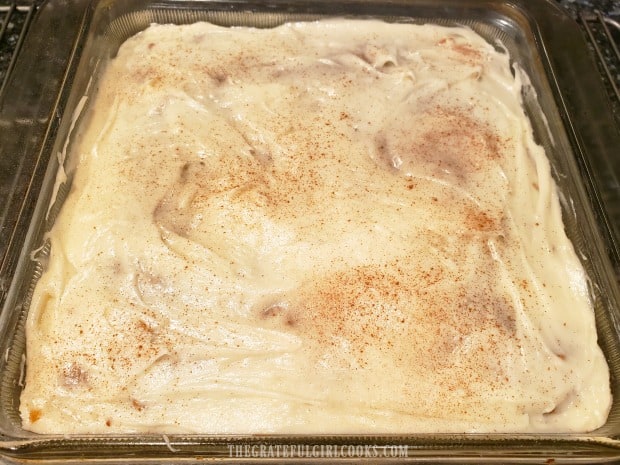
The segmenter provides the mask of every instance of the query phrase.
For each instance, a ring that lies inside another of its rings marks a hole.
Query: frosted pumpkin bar
[[[67,156],[78,163],[70,192],[49,235],[51,252],[45,272],[37,284],[27,322],[27,369],[20,407],[24,428],[41,433],[279,433],[574,432],[593,430],[604,423],[611,403],[608,367],[599,347],[585,273],[564,231],[558,195],[543,148],[536,144],[522,105],[522,74],[512,69],[509,55],[466,28],[337,19],[283,25],[272,29],[226,28],[204,23],[183,26],[154,25],[126,41],[101,78],[80,138]]]

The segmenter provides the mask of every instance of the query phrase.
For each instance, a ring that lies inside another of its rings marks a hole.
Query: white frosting
[[[69,156],[79,159],[71,191],[51,233],[50,264],[36,288],[27,324],[27,376],[20,407],[25,428],[43,433],[161,432],[232,433],[355,433],[587,431],[604,424],[611,403],[607,364],[599,348],[584,270],[564,232],[557,192],[544,151],[533,141],[532,130],[522,108],[520,74],[511,72],[509,57],[468,29],[344,20],[288,24],[273,29],[225,28],[203,23],[185,26],[155,25],[125,42],[99,84],[88,125]]]

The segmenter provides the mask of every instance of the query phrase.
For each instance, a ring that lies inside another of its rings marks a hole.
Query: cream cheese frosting
[[[543,148],[536,143],[522,104],[522,78],[511,67],[509,55],[466,28],[336,19],[285,24],[271,29],[227,28],[204,23],[180,26],[154,25],[126,41],[103,74],[80,136],[67,156],[77,164],[70,193],[49,235],[51,255],[36,288],[27,322],[27,370],[20,408],[24,428],[41,433],[279,433],[582,432],[604,424],[611,402],[608,368],[598,342],[586,275],[564,230],[558,195]]]

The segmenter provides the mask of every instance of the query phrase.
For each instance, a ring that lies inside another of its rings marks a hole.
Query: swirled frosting
[[[37,284],[27,322],[27,368],[21,406],[24,428],[41,433],[355,433],[588,431],[604,423],[611,403],[607,364],[599,347],[586,275],[564,230],[558,195],[543,148],[536,144],[522,105],[522,76],[511,68],[509,55],[466,28],[384,23],[372,20],[323,20],[264,29],[220,27],[204,23],[182,26],[154,25],[125,42],[107,68],[68,159],[77,163],[70,193],[48,237],[52,247],[46,271]]]

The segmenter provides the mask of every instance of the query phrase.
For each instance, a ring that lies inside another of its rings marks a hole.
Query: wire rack
[[[609,95],[612,109],[618,128],[620,125],[620,15],[605,15],[597,10],[579,12],[576,16],[581,25],[588,40],[588,44],[597,63],[598,69]],[[620,205],[617,201],[620,191],[620,146],[616,159],[610,161],[611,169],[605,172],[598,173],[602,185],[601,196],[608,212],[617,229],[620,230]]]
[[[37,8],[37,4],[21,5],[14,3],[7,5],[0,1],[0,94],[1,96],[6,85],[7,79],[13,68],[18,54],[21,48],[32,18]]]
[[[591,49],[597,60],[599,70],[602,75],[612,102],[615,118],[620,124],[620,21],[620,17],[615,17],[603,15],[600,11],[596,10],[592,12],[583,12],[579,13],[578,17],[588,39]]]

